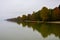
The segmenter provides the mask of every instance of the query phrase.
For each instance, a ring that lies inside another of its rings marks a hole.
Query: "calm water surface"
[[[23,23],[19,24],[18,22],[18,24],[16,23],[5,21],[0,21],[0,40],[60,40],[60,24],[46,24],[32,23]]]

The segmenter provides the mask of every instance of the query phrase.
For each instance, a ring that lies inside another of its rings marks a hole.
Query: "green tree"
[[[19,16],[16,18],[16,22],[19,24],[22,22],[22,18]]]
[[[40,16],[42,19],[42,21],[46,21],[48,19],[48,15],[49,11],[48,8],[45,7],[44,6],[40,12]]]
[[[60,10],[60,6],[59,4],[59,8]]]
[[[22,18],[23,21],[27,20],[27,16],[25,15],[23,15]]]
[[[27,20],[31,21],[31,17],[32,19],[31,14],[28,14],[27,16]]]
[[[52,14],[53,9],[49,9],[48,17],[47,21],[51,21],[52,20],[52,16],[53,12]]]
[[[36,21],[36,15],[34,11],[32,14],[32,18],[31,16],[32,20],[32,21]]]
[[[35,13],[36,17],[37,22],[38,21],[41,21],[40,12],[40,10]]]

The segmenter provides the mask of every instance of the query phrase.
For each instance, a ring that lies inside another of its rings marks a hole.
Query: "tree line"
[[[26,15],[22,15],[22,17],[18,16],[17,19],[21,21],[60,21],[60,4],[59,6],[54,8],[55,9],[49,9],[46,7],[44,7],[40,10],[36,12],[34,12],[31,14]]]

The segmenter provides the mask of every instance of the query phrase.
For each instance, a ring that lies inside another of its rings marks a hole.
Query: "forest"
[[[36,30],[40,33],[41,33],[44,38],[50,36],[48,35],[54,34],[55,36],[60,38],[60,30],[59,32],[60,28],[60,24],[58,23],[44,23],[44,22],[51,21],[60,21],[60,4],[59,6],[54,8],[55,9],[49,9],[45,7],[44,7],[40,10],[36,12],[34,12],[31,14],[26,15],[22,15],[22,17],[19,16],[16,18],[7,19],[7,21],[9,21],[17,23],[18,25],[22,24],[23,27],[27,27],[26,26],[29,28],[32,28],[34,32]],[[43,21],[43,22],[42,24],[41,21]]]
[[[41,21],[45,22],[46,21],[60,21],[60,4],[59,6],[52,9],[48,9],[47,7],[42,7],[42,9],[36,12],[34,12],[31,14],[26,15],[22,15],[22,17],[18,16],[17,18],[8,19],[8,20],[13,21],[24,22],[37,21]]]

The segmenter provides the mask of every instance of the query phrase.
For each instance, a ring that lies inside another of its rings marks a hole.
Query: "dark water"
[[[60,24],[53,24],[49,23],[51,24],[42,23],[38,23],[26,22],[25,23],[23,22],[24,23],[15,22],[1,21],[0,22],[0,40],[60,40]]]

